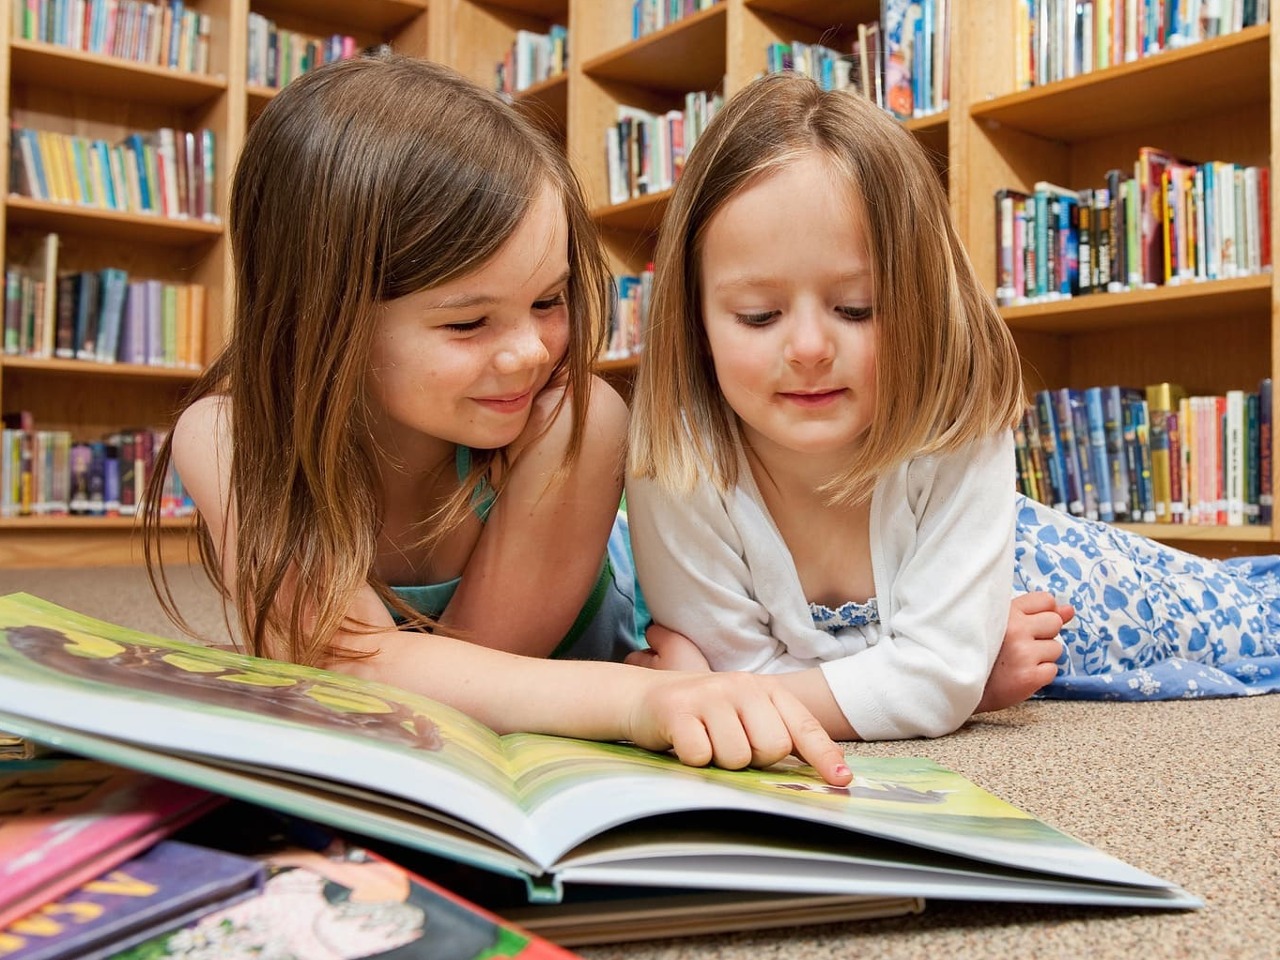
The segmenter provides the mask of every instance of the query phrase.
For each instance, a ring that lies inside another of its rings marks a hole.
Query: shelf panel
[[[531,86],[512,95],[513,101],[533,114],[539,115],[538,119],[553,129],[563,130],[567,127],[568,107],[568,73],[561,73]]]
[[[747,0],[746,7],[759,12],[777,14],[820,29],[837,28],[848,30],[863,22],[870,22],[880,18],[880,0]]]
[[[667,205],[675,190],[671,189],[633,199],[620,204],[597,208],[590,214],[599,227],[639,232],[648,232],[656,230],[664,216]]]
[[[484,0],[485,4],[490,7],[514,11],[534,16],[547,21],[566,25],[568,16],[569,0]]]
[[[1221,111],[1225,106],[1267,101],[1269,88],[1269,24],[1251,27],[1236,33],[1032,89],[974,104],[969,111],[974,119],[987,123],[997,123],[1052,140],[1074,142],[1130,130],[1138,117],[1142,126],[1154,126]]]
[[[110,364],[90,361],[55,358],[51,359],[10,356],[0,357],[0,374],[61,375],[71,374],[77,377],[97,377],[144,381],[193,381],[201,374],[201,370],[120,363]]]
[[[1214,313],[1228,315],[1255,314],[1261,318],[1269,314],[1271,300],[1272,274],[1167,286],[1114,293],[1089,295],[1057,301],[999,308],[1000,312],[1011,329],[1051,333],[1075,333],[1197,319],[1211,320]]]
[[[681,93],[719,88],[726,71],[726,4],[720,3],[708,9],[681,19],[660,30],[586,62],[582,66],[583,72],[595,79],[622,82],[650,89],[671,91]]]
[[[93,529],[118,531],[123,530],[132,530],[141,522],[139,517],[66,515],[64,516],[44,516],[0,517],[0,530],[74,530]],[[185,526],[189,524],[189,517],[179,520],[165,521],[165,526]]]
[[[228,84],[224,76],[193,73],[139,63],[120,58],[87,53],[47,43],[14,39],[10,45],[12,82],[115,99],[187,107],[203,104],[225,93]]]
[[[1157,541],[1187,541],[1269,543],[1273,542],[1272,527],[1263,525],[1245,526],[1220,526],[1148,523],[1118,523],[1116,527]]]
[[[604,374],[634,371],[639,365],[640,357],[637,353],[626,357],[596,361],[592,366],[593,373]]]
[[[0,518],[0,570],[23,568],[59,568],[139,565],[143,562],[141,531],[134,518],[76,517],[20,518]],[[195,544],[191,537],[191,518],[162,520],[162,540],[164,555],[175,563],[198,563]]]
[[[286,13],[326,22],[381,33],[390,31],[425,13],[429,6],[429,0],[264,0],[260,3],[254,0],[253,11],[269,16],[273,13]]]
[[[8,223],[60,232],[91,233],[97,237],[149,243],[165,243],[183,246],[203,243],[221,236],[224,225],[196,219],[185,220],[107,210],[84,206],[46,202],[12,194],[6,200]]]

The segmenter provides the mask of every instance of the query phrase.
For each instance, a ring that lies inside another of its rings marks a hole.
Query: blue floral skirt
[[[1195,556],[1106,524],[1075,518],[1018,494],[1014,582],[1015,593],[1043,590],[1074,606],[1077,615],[1061,631],[1065,648],[1056,679],[1040,692],[1040,696],[1071,699],[1160,700],[1253,695],[1280,691],[1280,555],[1211,560]]]

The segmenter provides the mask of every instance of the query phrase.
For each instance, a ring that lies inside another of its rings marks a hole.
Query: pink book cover
[[[206,791],[96,761],[62,758],[0,763],[0,929],[58,897],[113,868],[222,802],[222,798]]]

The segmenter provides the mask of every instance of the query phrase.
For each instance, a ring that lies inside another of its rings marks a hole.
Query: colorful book
[[[231,902],[256,894],[263,881],[263,865],[255,859],[174,840],[162,840],[151,848],[0,930],[0,956],[7,960],[103,960],[155,936],[181,926]]]
[[[113,954],[113,960],[164,960],[168,958],[214,957],[231,960],[272,957],[455,960],[569,960],[576,955],[489,912],[374,852],[339,842],[324,852],[292,847],[263,858],[267,879],[258,894],[171,927],[127,950]]]
[[[522,880],[531,903],[558,902],[567,888],[584,885],[730,890],[1185,908],[1201,905],[1192,895],[1064,834],[929,760],[901,757],[857,757],[852,784],[834,788],[798,762],[745,771],[686,767],[672,757],[626,745],[526,734],[499,735],[471,718],[425,697],[348,675],[262,659],[143,634],[76,614],[27,594],[0,598],[0,730],[211,790],[378,840],[403,845]]]
[[[0,929],[116,866],[218,804],[222,799],[196,787],[91,760],[53,758],[7,762],[0,769]],[[23,736],[22,731],[6,727],[7,733]],[[29,738],[58,746],[47,738]]]

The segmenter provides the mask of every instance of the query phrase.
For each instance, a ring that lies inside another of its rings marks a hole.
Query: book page
[[[676,758],[626,746],[528,735],[504,736],[521,803],[536,828],[538,858],[558,862],[590,837],[606,845],[629,846],[630,839],[622,829],[616,837],[599,838],[603,831],[666,813],[716,810],[778,815],[1001,865],[1083,879],[1157,887],[1167,884],[1053,828],[930,760],[910,757],[850,757],[854,780],[847,788],[825,784],[810,767],[791,760],[767,770],[734,771],[683,766]],[[760,819],[760,830],[785,839],[795,832],[797,824]],[[666,842],[679,847],[679,829]]]
[[[522,848],[526,830],[497,734],[456,710],[405,691],[346,675],[150,636],[76,614],[29,595],[0,597],[0,711],[160,751],[214,759],[345,783],[439,809]]]

